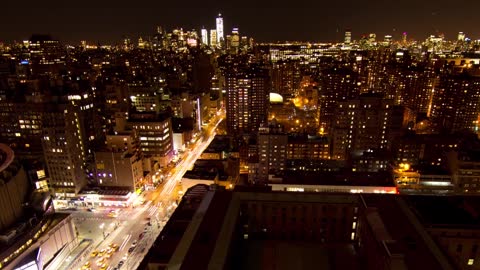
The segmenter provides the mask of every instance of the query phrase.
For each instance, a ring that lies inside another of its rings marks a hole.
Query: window
[[[468,259],[467,265],[468,264],[469,265],[473,265],[474,263],[474,259]]]

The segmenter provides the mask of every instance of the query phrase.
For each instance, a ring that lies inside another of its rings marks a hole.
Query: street
[[[47,269],[57,269],[61,270],[76,269],[100,269],[104,270],[123,269],[136,269],[175,209],[179,196],[177,187],[186,171],[191,169],[195,162],[215,137],[215,130],[224,117],[224,113],[216,115],[205,128],[208,137],[202,136],[184,153],[179,162],[171,171],[171,173],[157,189],[144,192],[139,198],[144,199],[144,204],[122,209],[98,208],[91,211],[84,210],[70,211],[76,227],[79,240],[89,240],[83,242],[85,247],[81,246],[73,250],[66,259],[55,265],[49,265]]]

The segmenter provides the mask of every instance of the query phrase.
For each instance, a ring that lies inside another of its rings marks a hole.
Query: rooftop
[[[462,227],[466,228],[471,227],[480,228],[480,197],[472,196],[408,196],[407,200],[415,209],[416,214],[422,222],[431,226],[435,226]]]
[[[81,191],[80,195],[93,194],[103,195],[110,196],[125,196],[132,191],[129,190],[124,187],[108,187],[86,188]]]
[[[411,211],[411,205],[406,204],[405,197],[393,195],[367,195],[362,195],[366,207],[376,210],[391,238],[390,242],[395,244],[385,246],[391,254],[403,254],[405,258],[404,261],[408,269],[453,269],[445,256],[439,248],[428,234],[415,216]]]
[[[349,171],[339,172],[309,172],[289,171],[285,171],[282,183],[285,184],[294,184],[317,185],[330,185],[353,186],[384,186],[391,187],[395,186],[391,174],[388,172],[353,172]]]
[[[173,254],[192,219],[201,202],[210,188],[206,185],[201,184],[192,187],[186,191],[179,205],[174,212],[165,226],[144,260],[145,264],[148,261],[166,266]]]

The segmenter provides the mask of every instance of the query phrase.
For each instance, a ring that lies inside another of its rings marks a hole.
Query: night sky
[[[258,41],[284,41],[288,40],[331,41],[341,41],[346,28],[352,29],[353,38],[357,39],[363,34],[376,33],[379,40],[386,34],[391,34],[398,40],[402,32],[407,32],[410,38],[423,40],[430,34],[444,33],[449,40],[455,38],[458,32],[463,31],[472,39],[480,39],[480,0],[459,0],[455,1],[433,0],[409,0],[401,1],[375,0],[371,1],[347,0],[312,1],[308,0],[284,0],[272,1],[236,0],[235,5],[223,3],[219,1],[179,0],[168,2],[164,0],[149,1],[143,0],[86,0],[82,1],[34,0],[7,0],[0,9],[0,41],[26,40],[33,33],[50,34],[61,41],[77,43],[81,40],[87,40],[91,42],[118,42],[125,36],[135,38],[152,34],[158,24],[170,30],[174,27],[182,27],[186,30],[194,29],[199,30],[203,25],[209,29],[215,28],[215,17],[220,11],[224,16],[225,34],[230,33],[233,26],[239,27],[241,35],[251,36]]]

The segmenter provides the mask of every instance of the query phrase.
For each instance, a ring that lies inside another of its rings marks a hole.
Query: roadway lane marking
[[[126,236],[119,249],[119,250],[123,250],[130,239],[132,235],[130,234]]]

